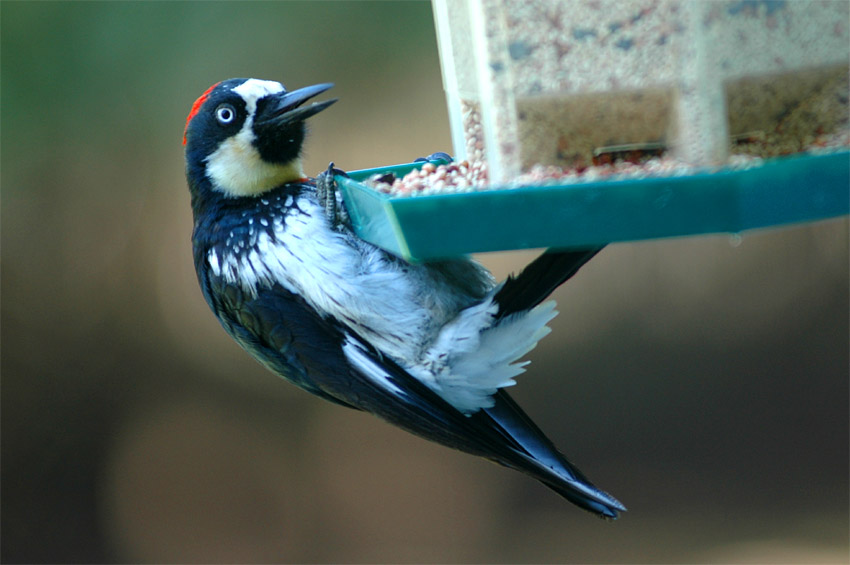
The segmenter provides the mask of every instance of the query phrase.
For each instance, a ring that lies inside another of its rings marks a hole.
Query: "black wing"
[[[497,392],[495,406],[467,416],[460,412],[394,362],[332,320],[322,318],[298,296],[278,285],[268,289],[261,289],[256,296],[249,295],[239,288],[216,277],[205,280],[204,290],[226,330],[248,351],[272,371],[314,394],[343,405],[370,412],[401,428],[432,441],[489,459],[533,476],[572,502],[590,511],[606,517],[615,517],[624,506],[594,486],[559,454],[551,443],[504,391]]]
[[[496,294],[495,301],[500,306],[496,318],[502,318],[515,313],[531,309],[547,298],[558,287],[567,281],[586,263],[605,247],[600,246],[592,248],[571,250],[562,250],[550,249],[526,266],[518,276],[510,276]]]
[[[207,277],[202,277],[201,284],[205,297],[224,328],[242,347],[271,371],[298,386],[325,399],[353,408],[358,407],[328,394],[317,384],[328,377],[349,371],[348,362],[341,353],[341,335],[333,325],[317,316],[301,297],[278,285],[270,289],[263,289],[255,297],[241,288],[207,272]]]
[[[523,472],[542,482],[578,506],[604,517],[613,518],[626,509],[619,501],[597,488],[576,468],[561,455],[552,443],[502,388],[494,395],[495,405],[468,416],[460,412],[390,359],[384,358],[354,336],[349,336],[344,347],[347,355],[356,369],[352,376],[357,382],[350,387],[358,389],[358,400],[361,407],[410,432],[453,448],[484,457],[500,464]]]

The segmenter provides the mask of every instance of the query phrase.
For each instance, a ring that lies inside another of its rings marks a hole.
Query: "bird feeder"
[[[456,194],[398,197],[376,194],[353,180],[342,181],[344,198],[360,235],[408,259],[421,260],[473,252],[529,247],[576,246],[691,234],[733,232],[844,215],[850,211],[848,76],[850,56],[850,4],[844,0],[586,0],[432,0],[455,159],[486,163],[489,178],[486,190]],[[618,160],[638,161],[637,174],[582,177],[574,171],[606,170]],[[353,174],[360,181],[388,168]]]

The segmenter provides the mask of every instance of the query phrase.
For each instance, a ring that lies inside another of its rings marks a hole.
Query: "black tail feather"
[[[512,441],[517,443],[520,450],[529,454],[534,464],[516,466],[576,505],[604,518],[613,519],[626,509],[620,502],[596,487],[574,466],[566,460],[503,389],[495,394],[496,405],[483,410]],[[571,278],[580,268],[597,254],[604,246],[575,250],[548,250],[532,262],[517,276],[510,276],[495,295],[495,301],[499,306],[497,319],[534,308],[549,296],[559,286]]]
[[[494,298],[500,309],[495,316],[499,319],[515,313],[528,310],[541,303],[558,287],[574,275],[579,269],[605,247],[603,246],[591,248],[575,250],[548,250],[532,262],[517,276],[510,275]]]
[[[574,504],[603,518],[616,519],[619,512],[627,510],[622,503],[598,488],[577,468],[565,458],[511,397],[503,389],[494,394],[495,405],[490,408],[485,408],[482,415],[473,415],[473,419],[487,417],[494,422],[495,426],[514,447],[515,451],[527,453],[530,459],[506,457],[502,462],[511,461],[516,468],[532,476]]]

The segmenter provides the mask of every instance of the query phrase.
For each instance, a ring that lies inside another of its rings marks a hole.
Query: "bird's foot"
[[[433,161],[437,161],[441,160],[447,163],[453,162],[453,158],[448,154],[444,152],[436,152],[431,154],[426,157],[419,157],[414,160],[414,162]]]
[[[327,170],[321,173],[316,179],[317,194],[320,202],[324,205],[326,215],[335,229],[341,226],[350,227],[350,218],[344,204],[335,179],[335,175],[341,175],[348,176],[345,172],[340,169],[335,168],[332,161]]]

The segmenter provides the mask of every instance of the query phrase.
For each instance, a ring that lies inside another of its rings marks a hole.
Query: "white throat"
[[[285,88],[279,82],[249,79],[232,90],[237,93],[245,100],[247,117],[241,130],[221,144],[206,160],[207,164],[206,171],[215,189],[233,197],[256,196],[283,184],[297,180],[304,177],[301,161],[297,158],[287,164],[273,164],[263,161],[253,143],[256,137],[252,129],[258,100],[266,95],[280,93]]]

